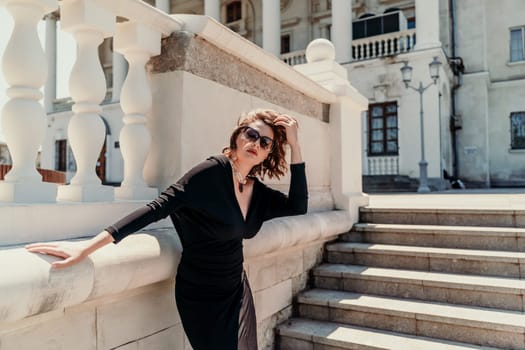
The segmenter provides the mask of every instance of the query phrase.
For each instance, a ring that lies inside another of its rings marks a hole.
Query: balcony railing
[[[355,40],[352,41],[352,56],[354,60],[358,61],[383,57],[391,56],[411,51],[414,47],[416,38],[415,35],[416,33],[414,29],[403,31],[381,35]]]
[[[352,56],[354,61],[359,61],[371,59],[391,56],[412,51],[416,42],[416,33],[415,29],[408,30],[365,38],[352,41]],[[286,63],[292,66],[300,64],[306,63],[305,50],[301,50],[281,55],[280,58]]]
[[[399,175],[399,156],[379,156],[377,157],[368,157],[368,175]]]
[[[279,57],[286,63],[291,66],[307,63],[306,60],[306,50],[302,50],[300,51],[296,51],[284,54],[283,54]]]

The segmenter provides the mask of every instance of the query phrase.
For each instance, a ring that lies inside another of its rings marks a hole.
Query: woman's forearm
[[[114,241],[114,239],[110,233],[106,231],[102,231],[102,232],[85,242],[85,246],[82,253],[85,257],[89,255],[100,248]]]
[[[299,143],[292,145],[290,145],[291,151],[291,164],[295,164],[302,163],[303,161],[302,157],[301,150]]]

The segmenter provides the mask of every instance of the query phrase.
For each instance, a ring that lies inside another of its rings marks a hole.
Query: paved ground
[[[396,193],[374,194],[369,195],[370,200],[369,207],[376,207],[418,208],[461,208],[484,209],[516,209],[525,210],[525,188],[500,188],[496,189],[478,189],[452,190],[433,192],[426,194],[421,194],[412,192],[408,193]]]

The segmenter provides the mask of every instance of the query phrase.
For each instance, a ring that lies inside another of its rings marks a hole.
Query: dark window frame
[[[238,21],[242,19],[242,1],[238,0],[237,1],[233,1],[226,6],[226,23],[232,23]]]
[[[377,103],[369,105],[368,114],[368,129],[367,134],[368,138],[367,143],[368,144],[367,153],[369,157],[380,156],[395,156],[399,155],[399,145],[398,108],[397,101],[389,101],[387,102]],[[374,152],[372,147],[374,143],[378,143],[382,141],[383,150],[380,152]],[[395,127],[387,127],[387,118],[395,115]],[[378,131],[380,130],[382,134],[382,140],[377,141],[373,140],[373,135],[374,131]],[[382,108],[382,113],[380,117],[372,117],[372,111],[378,107]],[[377,119],[382,119],[382,128],[373,128],[373,119]],[[396,151],[388,151],[388,142],[396,142]],[[395,138],[389,138],[389,130],[395,130]],[[388,112],[386,108],[390,106],[395,106],[395,112]]]
[[[68,144],[66,139],[55,140],[55,170],[64,172],[67,171],[68,153]]]
[[[281,54],[291,53],[291,43],[292,39],[291,37],[291,33],[285,33],[281,35]]]
[[[518,112],[511,112],[509,117],[510,121],[510,137],[511,143],[510,141],[511,149],[514,150],[525,149],[525,111],[520,111]],[[522,130],[517,130],[516,124],[519,123],[514,121],[514,120],[519,118],[520,120],[518,128]],[[516,135],[521,134],[523,135]]]

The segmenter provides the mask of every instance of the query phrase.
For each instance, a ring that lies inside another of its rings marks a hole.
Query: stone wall
[[[174,300],[174,275],[180,256],[181,247],[175,231],[171,228],[144,231],[128,237],[117,245],[109,245],[92,254],[86,261],[69,269],[49,271],[49,262],[55,258],[29,254],[22,248],[9,249],[9,254],[0,254],[0,263],[4,266],[11,264],[22,267],[4,274],[0,286],[3,298],[0,302],[0,346],[1,350],[28,349],[73,349],[86,350],[119,349],[149,350],[156,349],[189,349]],[[339,233],[347,231],[353,225],[346,211],[326,211],[295,217],[274,219],[264,224],[262,230],[254,239],[245,241],[245,268],[252,288],[258,322],[258,341],[261,349],[273,349],[274,327],[292,315],[292,302],[297,293],[307,287],[310,270],[321,261],[324,243],[337,237]]]

